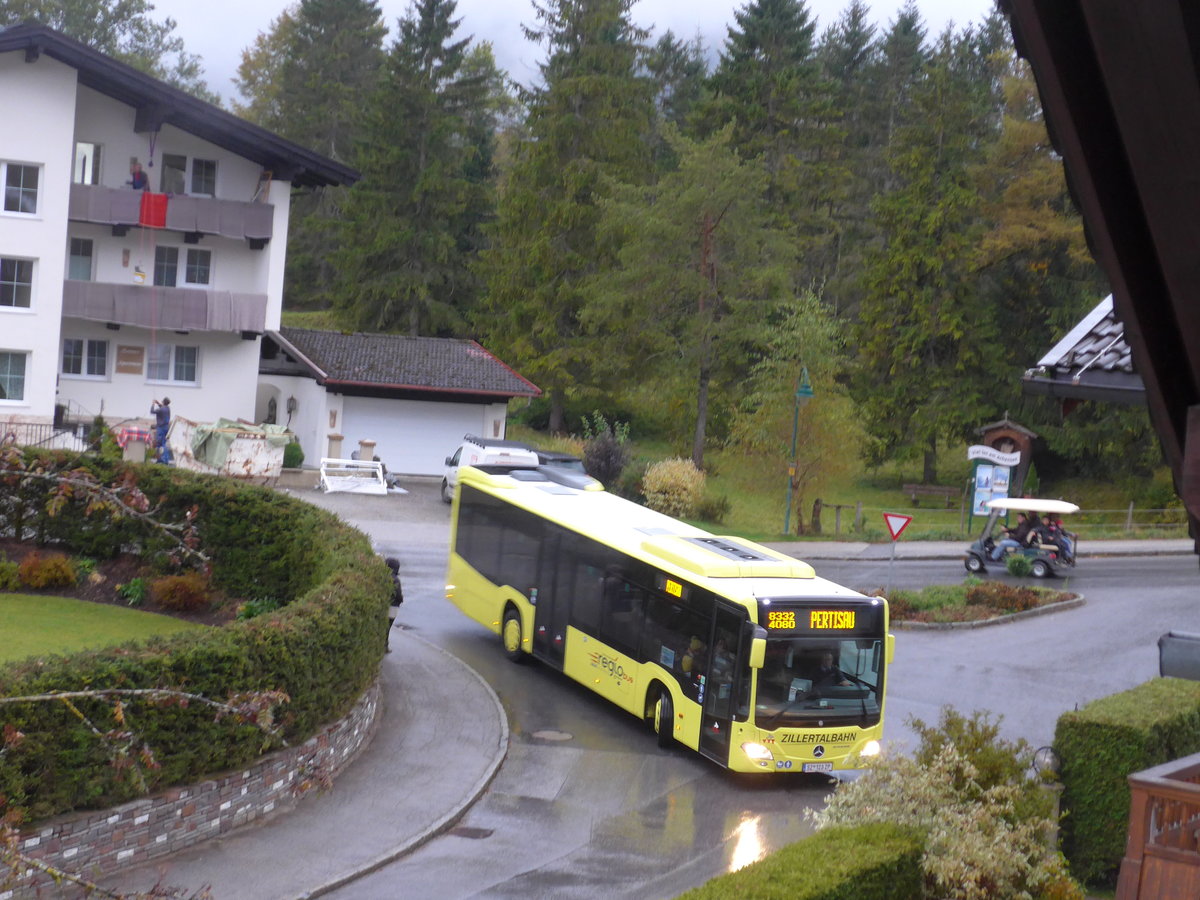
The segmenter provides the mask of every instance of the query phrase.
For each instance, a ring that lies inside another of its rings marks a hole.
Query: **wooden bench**
[[[961,497],[961,491],[958,487],[917,484],[905,484],[903,488],[904,493],[908,495],[914,506],[920,506],[920,496],[935,496],[944,498],[946,508],[952,508],[955,501]]]

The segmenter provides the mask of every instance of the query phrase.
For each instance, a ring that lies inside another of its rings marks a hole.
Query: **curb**
[[[296,900],[311,900],[334,891],[391,863],[411,852],[451,828],[483,794],[491,783],[507,755],[510,737],[509,724],[498,696],[482,676],[449,652],[410,632],[408,636],[434,650],[475,679],[484,693],[489,697],[495,709],[500,734],[493,752],[493,757],[463,802],[419,834],[350,872],[335,877],[298,896]]]
[[[1086,601],[1082,595],[1073,599],[1049,604],[1032,609],[987,619],[967,622],[936,623],[901,621],[890,623],[895,630],[929,631],[945,631],[974,629],[999,625],[1081,607]]]

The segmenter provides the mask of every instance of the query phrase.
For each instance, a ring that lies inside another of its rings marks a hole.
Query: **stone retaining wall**
[[[20,852],[62,870],[98,877],[131,866],[137,866],[293,808],[301,795],[340,773],[373,737],[380,706],[381,692],[378,679],[362,696],[347,716],[332,724],[299,747],[274,751],[246,770],[219,776],[192,785],[174,788],[109,809],[60,816],[20,833]],[[13,889],[0,891],[0,900],[17,900],[38,896],[38,884],[44,892],[50,883],[49,877],[30,869]]]

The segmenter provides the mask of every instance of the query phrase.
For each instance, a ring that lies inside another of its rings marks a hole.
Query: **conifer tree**
[[[616,265],[595,277],[582,317],[595,337],[595,352],[612,373],[657,377],[659,385],[678,385],[682,408],[692,407],[685,420],[692,425],[692,462],[701,469],[714,411],[723,435],[751,359],[767,345],[773,317],[791,294],[792,250],[786,232],[774,224],[763,199],[765,174],[755,161],[743,162],[730,147],[731,126],[702,142],[690,141],[672,128],[665,134],[678,165],[653,185],[619,185],[604,205],[600,232],[603,243],[616,247]]]
[[[383,42],[386,32],[376,0],[301,0],[292,18],[278,17],[276,28],[286,31],[286,44],[278,70],[278,89],[267,110],[266,126],[293,141],[343,163],[351,164],[365,100],[374,89],[384,57]],[[294,192],[291,206],[287,263],[285,275],[285,307],[330,307],[335,273],[331,261],[345,188],[319,188]]]
[[[824,281],[833,262],[835,225],[829,213],[843,189],[846,174],[841,157],[843,135],[832,83],[823,74],[814,48],[815,23],[804,0],[753,0],[737,12],[709,85],[712,96],[707,103],[703,121],[709,129],[734,123],[733,142],[743,159],[759,158],[768,175],[767,199],[782,222],[789,222],[801,251],[801,266],[795,275],[798,285]]]
[[[399,22],[399,34],[390,51],[382,82],[370,99],[356,161],[364,178],[350,190],[345,207],[338,261],[337,300],[354,326],[374,331],[402,330],[411,335],[446,333],[461,328],[462,318],[455,305],[467,294],[467,261],[459,244],[459,229],[468,208],[478,209],[487,185],[468,179],[468,168],[479,149],[468,141],[467,111],[482,106],[483,78],[464,78],[462,72],[468,39],[453,39],[459,23],[453,18],[456,0],[417,0]]]
[[[593,355],[578,320],[586,280],[607,263],[596,240],[597,204],[607,189],[606,178],[619,182],[645,179],[649,168],[648,137],[652,115],[651,84],[636,71],[645,35],[628,18],[632,0],[549,0],[534,7],[539,25],[526,33],[546,47],[547,57],[540,67],[542,84],[526,93],[528,139],[518,149],[498,207],[498,216],[483,262],[487,288],[479,323],[494,350],[547,392],[551,402],[550,428],[561,431],[568,393],[589,385]]]
[[[947,30],[912,89],[913,119],[896,130],[887,157],[894,188],[879,198],[875,208],[884,243],[868,255],[864,294],[858,331],[859,366],[853,386],[874,443],[874,460],[911,453],[923,456],[923,480],[935,481],[939,441],[964,438],[996,406],[993,378],[997,356],[996,318],[988,307],[975,300],[969,265],[981,228],[980,197],[971,173],[988,141],[987,90],[979,88],[975,36],[971,31],[956,35]]]

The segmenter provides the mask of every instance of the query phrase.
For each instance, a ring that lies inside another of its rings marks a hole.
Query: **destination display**
[[[784,606],[778,602],[762,601],[760,621],[770,633],[810,634],[814,633],[851,635],[877,629],[882,608],[875,606],[837,607],[830,606],[808,607]]]

